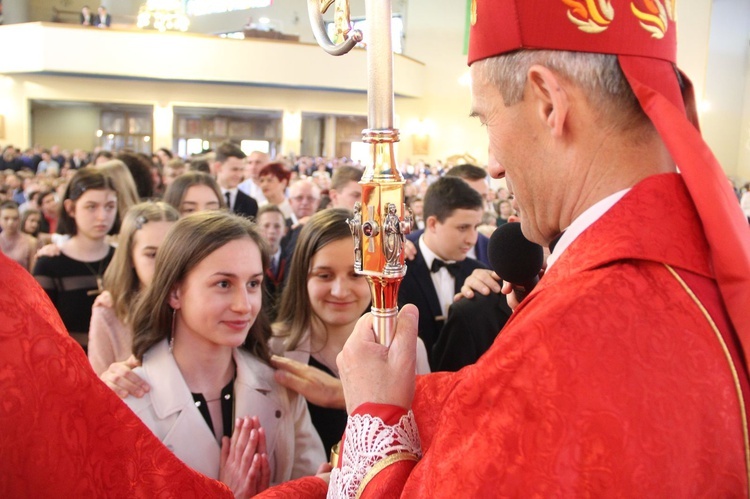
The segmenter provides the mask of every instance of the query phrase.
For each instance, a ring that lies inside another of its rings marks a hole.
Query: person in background
[[[114,248],[107,243],[106,238],[119,224],[117,213],[117,193],[111,180],[102,173],[91,169],[78,170],[66,189],[63,201],[58,232],[71,237],[63,243],[58,256],[39,256],[34,267],[33,274],[58,310],[68,331],[85,350],[88,343],[88,333],[92,306],[96,296],[103,291],[103,275],[114,253]]]
[[[238,189],[238,185],[242,181],[244,166],[245,153],[236,145],[226,141],[217,148],[212,166],[212,172],[215,176],[229,211],[250,218],[255,217],[259,208],[256,200]]]
[[[487,197],[489,190],[487,182],[487,173],[484,169],[474,165],[468,164],[462,164],[453,167],[444,175],[447,177],[454,177],[461,178],[481,196],[483,200],[482,209],[483,215],[487,210]],[[490,266],[488,250],[489,237],[482,232],[478,232],[476,241],[467,254],[467,257],[479,261],[486,267]],[[407,236],[405,247],[406,258],[410,261],[414,258],[416,251],[414,244],[422,234],[423,230],[416,230]]]
[[[484,202],[478,192],[460,178],[448,176],[436,180],[428,189],[424,201],[425,231],[412,241],[417,249],[417,253],[412,261],[408,263],[409,269],[400,286],[398,296],[399,307],[409,303],[415,304],[420,309],[419,333],[430,354],[438,338],[454,296],[474,269],[484,267],[482,263],[467,256],[470,249],[475,245],[478,235],[477,228],[481,222]]]
[[[362,187],[359,183],[362,177],[363,171],[356,167],[348,165],[343,165],[334,170],[329,191],[330,202],[328,207],[339,208],[343,208],[352,211],[356,202],[361,201],[362,193]]]
[[[38,201],[41,188],[40,184],[32,178],[24,180],[25,189],[24,187],[23,203],[16,201],[19,205],[19,210],[22,215],[27,209],[39,209]]]
[[[79,169],[87,165],[89,161],[88,153],[81,149],[74,149],[73,154],[71,160],[71,169]]]
[[[41,241],[45,243],[51,240],[51,234],[56,234],[61,207],[58,202],[56,193],[52,190],[42,192],[39,196],[39,204],[42,216],[40,220],[39,232]]]
[[[286,280],[288,276],[288,271],[291,255],[282,249],[281,244],[282,239],[286,233],[287,229],[283,213],[275,205],[267,204],[259,209],[257,217],[257,227],[268,247],[270,258],[270,262],[264,280],[264,285],[268,294],[268,300],[264,300],[264,308],[270,320],[275,320],[279,301]]]
[[[244,180],[238,186],[239,190],[256,200],[261,205],[266,199],[259,184],[259,173],[262,168],[269,163],[269,159],[268,154],[260,151],[252,151],[245,159]]]
[[[131,316],[137,297],[150,283],[153,277],[155,257],[169,229],[179,217],[179,213],[171,206],[163,202],[146,202],[132,206],[125,214],[118,239],[119,244],[104,274],[103,286],[106,290],[93,306],[89,331],[88,357],[94,371],[101,376],[113,363],[125,361],[131,356],[133,339]]]
[[[45,174],[51,176],[58,176],[60,173],[61,166],[58,162],[53,159],[49,150],[44,149],[41,154],[42,161],[38,164],[36,172],[37,175]]]
[[[21,225],[21,219],[17,204],[12,201],[7,201],[0,204],[0,251],[9,257],[30,272],[33,269],[37,247],[37,240],[20,229]]]
[[[499,226],[508,223],[509,218],[514,215],[514,211],[511,200],[506,199],[498,201],[498,216],[495,223]]]
[[[133,354],[143,365],[133,371],[152,388],[141,399],[130,395],[124,401],[160,439],[185,463],[210,477],[222,475],[221,456],[229,446],[236,417],[252,416],[253,426],[250,437],[256,448],[246,451],[257,472],[257,490],[292,479],[313,474],[325,460],[322,445],[313,427],[303,398],[286,390],[274,381],[267,344],[270,329],[262,308],[262,282],[268,260],[264,244],[253,223],[241,217],[220,211],[210,211],[185,216],[171,228],[156,257],[156,268],[151,284],[140,297],[133,313]]]
[[[477,228],[479,234],[489,239],[497,228],[497,222],[496,218],[493,214],[488,212],[483,212],[481,224]]]
[[[102,163],[115,159],[115,157],[113,153],[109,151],[104,150],[100,150],[94,154],[93,162],[94,166],[98,166]]]
[[[162,174],[163,168],[160,162],[156,162],[152,161],[151,167],[151,176],[154,190],[153,191],[153,199],[161,199],[164,193],[165,188]]]
[[[292,208],[292,217],[287,222],[289,226],[289,230],[285,236],[281,243],[286,253],[293,254],[297,239],[306,221],[318,210],[321,194],[318,185],[309,178],[298,180],[292,184],[289,190],[289,202]]]
[[[424,202],[422,197],[418,195],[414,195],[407,198],[407,206],[411,209],[412,219],[412,231],[420,230],[424,230],[424,226],[423,211]]]
[[[174,158],[174,154],[168,148],[162,147],[157,150],[154,154],[155,161],[152,162],[159,163],[163,168]]]
[[[151,199],[154,193],[154,186],[151,171],[151,161],[149,157],[144,155],[127,152],[122,152],[117,155],[117,159],[123,162],[131,173],[138,195],[139,201],[145,201]]]
[[[80,24],[84,26],[91,26],[95,25],[94,17],[92,14],[90,9],[88,5],[84,5],[81,10],[80,17]]]
[[[200,211],[211,210],[218,210],[226,207],[218,185],[213,177],[205,173],[199,172],[188,172],[178,177],[169,187],[165,193],[164,197],[164,201],[178,210],[181,216]]]
[[[33,209],[28,209],[24,211],[21,220],[21,231],[33,237],[37,238],[40,231],[40,223],[42,216],[41,210]]]
[[[139,196],[136,185],[130,170],[125,163],[118,159],[114,159],[98,164],[96,168],[110,178],[118,194],[118,212],[123,214],[127,212],[129,208],[139,203]]]
[[[111,25],[111,15],[107,11],[106,7],[102,6],[99,6],[97,15],[94,19],[95,23],[94,25],[100,28],[109,28]]]
[[[166,191],[176,178],[186,172],[187,168],[185,161],[180,158],[175,158],[168,161],[163,167],[162,175],[164,186],[164,191]]]
[[[291,177],[291,173],[281,162],[273,162],[265,166],[259,171],[258,178],[258,183],[266,199],[267,204],[273,204],[279,207],[291,226],[293,211],[289,201],[287,198],[286,193]]]
[[[50,153],[51,159],[58,163],[62,171],[65,167],[65,163],[69,162],[70,156],[70,152],[67,150],[61,150],[59,145],[52,145],[50,148]]]
[[[336,359],[353,330],[355,324],[370,305],[370,292],[367,280],[354,272],[354,255],[351,232],[346,220],[352,216],[350,211],[339,208],[331,208],[315,213],[303,227],[292,258],[288,281],[283,292],[277,322],[273,325],[272,352],[287,358],[274,358],[278,381],[306,395],[313,423],[328,451],[342,436],[347,417],[338,376]],[[426,351],[420,340],[418,368],[420,375],[429,372]],[[314,385],[312,389],[302,387],[310,382]]]

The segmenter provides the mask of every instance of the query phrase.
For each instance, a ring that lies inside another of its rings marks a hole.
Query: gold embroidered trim
[[[363,479],[355,496],[355,499],[359,499],[364,490],[370,481],[381,471],[387,467],[397,462],[405,460],[418,461],[418,458],[415,454],[406,452],[397,452],[399,453],[392,454],[376,463],[367,473]]]
[[[671,266],[664,264],[667,269],[684,289],[697,306],[708,322],[721,346],[724,353],[732,374],[738,399],[740,406],[743,428],[743,432],[746,464],[746,471],[748,474],[748,483],[750,488],[750,443],[748,433],[748,423],[746,419],[746,415],[745,404],[740,386],[738,373],[725,342],[715,323],[704,306],[687,284]]]

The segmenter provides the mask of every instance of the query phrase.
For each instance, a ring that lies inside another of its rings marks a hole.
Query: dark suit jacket
[[[488,257],[488,246],[489,238],[479,232],[476,245],[475,246],[476,259],[484,264],[488,268],[490,268],[490,263]],[[417,229],[406,237],[416,245],[419,238],[424,231],[424,229]]]
[[[263,306],[270,321],[275,322],[280,302],[280,298],[284,287],[288,279],[290,263],[291,263],[291,254],[287,254],[283,247],[282,248],[278,269],[275,276],[269,266],[263,281],[267,294],[267,299],[264,299]]]
[[[242,215],[249,218],[255,218],[258,211],[258,204],[255,199],[238,190],[235,202],[232,211],[236,214]]]
[[[282,238],[281,242],[281,246],[286,254],[291,258],[294,252],[298,238],[304,224],[299,225],[293,229],[291,227],[291,221],[289,221],[287,234]]]
[[[475,363],[484,352],[488,350],[513,312],[508,305],[505,294],[491,293],[487,296],[476,293],[473,299],[463,298],[450,307],[447,319],[433,348],[432,354],[434,371],[457,371],[467,365]]]
[[[92,17],[92,25],[97,26],[104,25],[108,27],[111,26],[111,16],[112,15],[108,14],[102,19],[100,15],[95,13]]]
[[[417,254],[414,260],[407,262],[407,271],[398,293],[399,308],[408,303],[416,305],[419,310],[419,336],[424,340],[431,366],[433,362],[431,353],[434,345],[438,338],[445,319],[442,315],[442,309],[431,278],[431,274],[419,249],[418,243],[415,243],[417,247]],[[475,268],[485,268],[481,262],[468,258],[459,263],[460,268],[455,280],[455,292],[459,291],[464,281]]]

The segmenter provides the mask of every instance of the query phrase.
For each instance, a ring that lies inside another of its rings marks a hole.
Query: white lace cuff
[[[368,415],[355,415],[348,418],[341,458],[341,467],[332,470],[327,498],[331,499],[356,497],[365,477],[372,468],[385,461],[394,462],[404,459],[418,460],[421,456],[421,448],[417,425],[412,410],[401,417],[396,425],[386,425],[381,418]]]

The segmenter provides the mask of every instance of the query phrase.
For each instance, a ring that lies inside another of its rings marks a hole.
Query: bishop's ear
[[[567,92],[560,77],[550,69],[540,65],[534,65],[529,68],[528,81],[534,101],[535,109],[539,117],[550,130],[554,137],[562,136],[570,104]]]

